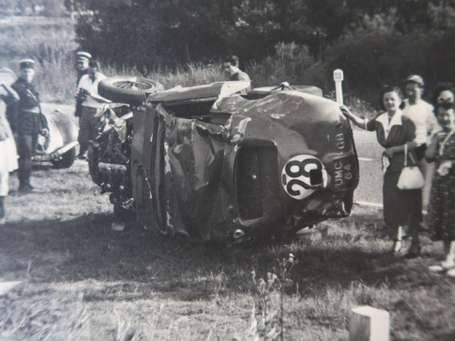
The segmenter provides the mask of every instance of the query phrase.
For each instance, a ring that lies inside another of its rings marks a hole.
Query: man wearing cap
[[[78,51],[76,54],[76,62],[77,80],[77,84],[79,83],[80,79],[83,75],[87,74],[89,69],[89,63],[92,58],[92,56],[89,52],[83,51]]]
[[[96,114],[102,103],[108,103],[109,101],[98,94],[98,85],[100,81],[106,78],[99,70],[99,66],[97,61],[91,58],[89,65],[88,73],[82,76],[78,84],[76,98],[81,104],[81,114],[79,122],[79,135],[78,139],[80,146],[79,159],[86,159],[85,155],[89,146],[89,141],[94,139],[97,134],[97,130],[99,123],[99,119]]]
[[[47,136],[49,131],[47,121],[41,111],[39,95],[34,86],[33,82],[35,75],[35,64],[33,60],[29,59],[24,59],[19,62],[19,75],[17,80],[11,86],[20,99],[10,101],[7,110],[7,116],[16,139],[19,157],[19,168],[18,172],[19,178],[19,192],[30,192],[33,188],[30,183],[30,179],[32,171],[32,157],[34,153],[39,133],[40,134]]]
[[[424,79],[419,75],[409,75],[404,82],[404,91],[406,98],[404,103],[403,114],[412,120],[416,128],[416,136],[415,141],[419,147],[417,150],[417,157],[420,158],[419,167],[423,174],[426,180],[426,184],[422,192],[422,200],[424,209],[428,206],[431,184],[431,178],[432,174],[431,169],[423,157],[426,146],[429,144],[432,133],[440,129],[440,127],[433,112],[433,106],[424,100],[422,98],[424,87]]]
[[[75,66],[77,73],[77,81],[76,85],[77,87],[79,83],[81,78],[89,72],[89,63],[92,56],[89,52],[83,51],[78,51],[76,54],[76,62]],[[76,98],[76,102],[75,115],[77,117],[81,117],[82,111],[82,105],[81,101]]]

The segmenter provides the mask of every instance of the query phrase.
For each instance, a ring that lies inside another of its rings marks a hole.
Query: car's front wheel
[[[100,95],[112,101],[119,103],[126,103],[132,105],[141,105],[146,99],[148,95],[156,93],[164,89],[160,83],[149,79],[137,77],[110,77],[101,81],[98,86],[98,90]]]

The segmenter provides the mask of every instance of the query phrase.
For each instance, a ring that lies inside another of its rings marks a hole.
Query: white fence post
[[[350,317],[349,328],[349,341],[390,341],[390,316],[387,311],[378,309],[368,306],[360,306],[353,309]]]
[[[342,83],[344,79],[344,75],[342,70],[340,69],[335,69],[333,73],[333,77],[335,84],[336,96],[336,100],[337,102],[340,106],[344,104],[343,101],[343,92]]]

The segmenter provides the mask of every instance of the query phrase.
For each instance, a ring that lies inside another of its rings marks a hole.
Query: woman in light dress
[[[9,191],[9,173],[17,169],[18,167],[16,146],[14,136],[6,116],[5,107],[0,109],[0,225],[4,224],[6,220],[6,215],[5,200]],[[0,85],[0,97],[3,101],[11,99],[17,99],[19,98],[15,91],[8,86],[4,85]]]

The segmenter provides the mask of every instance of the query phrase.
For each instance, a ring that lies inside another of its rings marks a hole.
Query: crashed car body
[[[359,170],[357,156],[349,122],[343,117],[337,103],[321,96],[320,89],[313,87],[247,89],[249,85],[242,82],[222,82],[197,87],[169,89],[149,97],[145,105],[136,109],[133,115],[133,136],[130,167],[132,192],[137,217],[146,226],[159,228],[161,232],[169,234],[181,233],[201,240],[238,240],[259,235],[284,235],[329,218],[346,217],[352,208],[354,190],[358,183]]]

